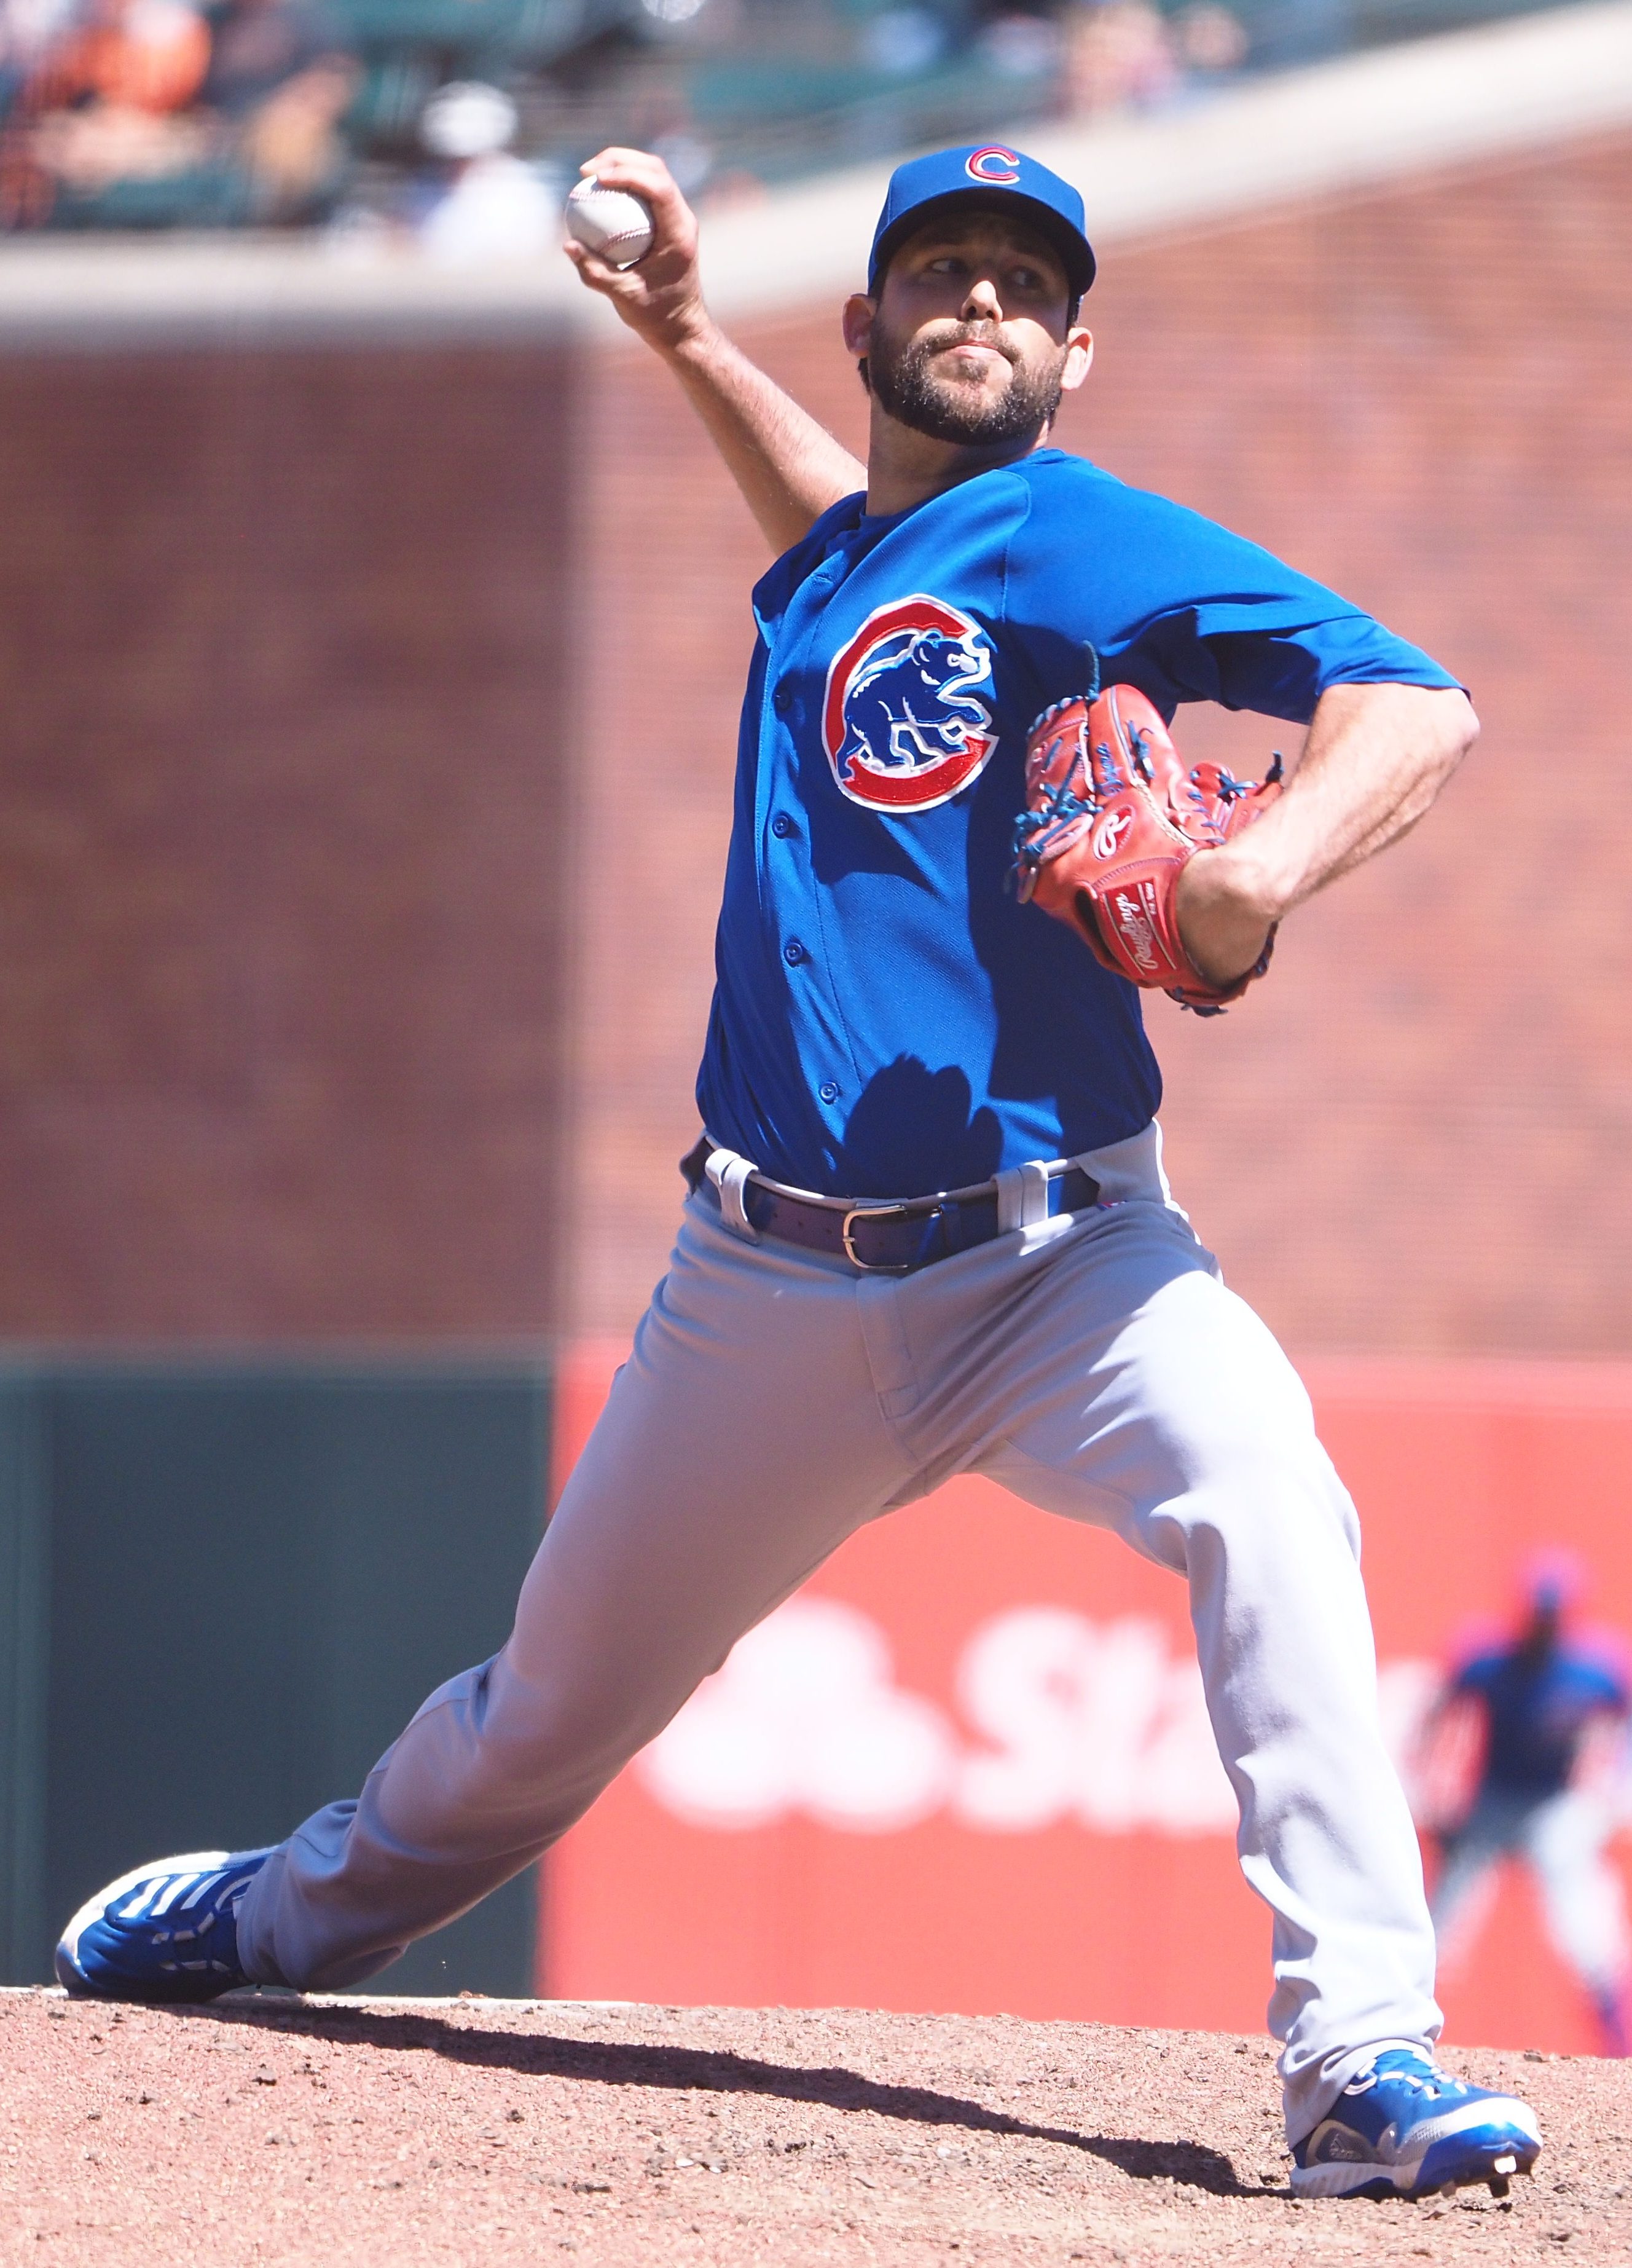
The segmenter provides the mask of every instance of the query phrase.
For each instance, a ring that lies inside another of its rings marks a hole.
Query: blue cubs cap
[[[902,164],[892,175],[872,244],[868,273],[868,293],[876,295],[879,279],[897,247],[930,216],[931,209],[967,201],[989,205],[1011,197],[1055,246],[1064,261],[1072,293],[1078,298],[1092,286],[1096,270],[1095,256],[1084,233],[1084,208],[1081,195],[1071,185],[1036,161],[1004,145],[975,144],[933,153]]]

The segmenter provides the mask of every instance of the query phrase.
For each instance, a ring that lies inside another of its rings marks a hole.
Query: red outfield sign
[[[981,1480],[962,1479],[862,1530],[747,1638],[547,1859],[540,1990],[571,1998],[986,2012],[1257,2031],[1268,1992],[1269,1916],[1241,1881],[1233,1848],[1235,1803],[1213,1749],[1199,1689],[1183,1585],[1105,1535],[1023,1506]],[[1445,1660],[1473,1618],[1506,1614],[1517,1572],[1541,1534],[1577,1551],[1592,1572],[1592,1619],[1632,1628],[1632,1524],[1625,1520],[1625,1474],[1632,1455],[1632,1366],[1356,1362],[1309,1367],[1322,1433],[1359,1503],[1386,1728],[1404,1764]],[[1590,2051],[1595,2039],[1583,1996],[1547,1941],[1530,1882],[1511,1876],[1467,1959],[1441,1979],[1449,2042]],[[557,1421],[560,1466],[577,1455],[621,1350],[590,1346],[562,1366]]]
[[[834,659],[829,669],[823,706],[823,740],[836,783],[848,799],[875,809],[902,813],[925,811],[945,802],[980,776],[996,743],[991,652],[978,624],[968,615],[926,594],[915,594],[876,610]]]

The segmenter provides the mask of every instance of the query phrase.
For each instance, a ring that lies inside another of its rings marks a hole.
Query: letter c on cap
[[[966,171],[972,179],[985,185],[1012,186],[1019,180],[1018,154],[995,144],[976,151],[966,160]]]

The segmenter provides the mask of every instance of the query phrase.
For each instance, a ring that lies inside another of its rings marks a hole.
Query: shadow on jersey
[[[902,1056],[872,1076],[850,1115],[836,1159],[840,1186],[856,1196],[895,1197],[967,1184],[995,1174],[1001,1160],[1001,1130],[996,1113],[986,1106],[972,1113],[972,1092],[967,1074],[955,1065],[934,1071],[915,1057]]]

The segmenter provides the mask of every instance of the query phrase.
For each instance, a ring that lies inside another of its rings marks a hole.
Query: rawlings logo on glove
[[[1193,856],[1222,845],[1260,816],[1282,791],[1279,755],[1262,784],[1240,783],[1209,762],[1186,770],[1157,710],[1136,688],[1118,684],[1094,699],[1077,696],[1046,710],[1031,728],[1026,757],[1026,807],[1016,822],[1016,883],[1021,902],[1033,901],[1077,931],[1104,967],[1141,986],[1164,989],[1181,1005],[1203,1014],[1218,1013],[1266,971],[1273,947],[1273,932],[1256,966],[1230,986],[1215,986],[1191,963],[1180,935],[1174,904],[1179,877]]]

